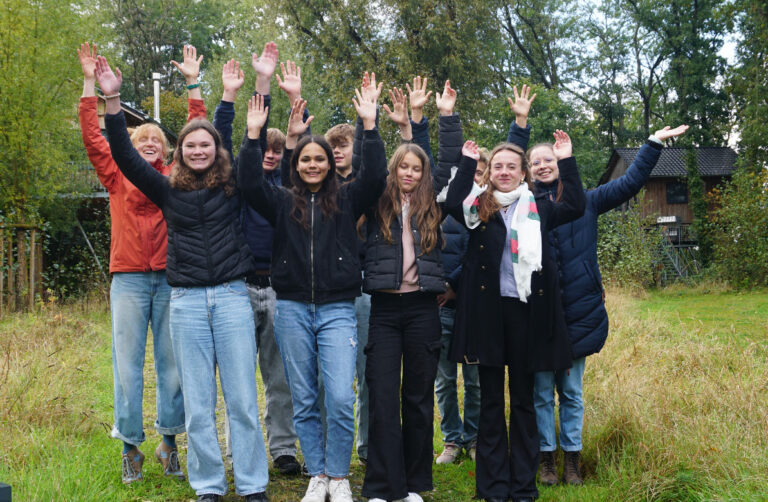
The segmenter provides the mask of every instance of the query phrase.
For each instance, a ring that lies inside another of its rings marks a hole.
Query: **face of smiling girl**
[[[182,157],[185,165],[194,171],[199,172],[204,171],[213,165],[216,157],[216,147],[214,138],[209,132],[201,128],[191,132],[184,137],[182,144]]]
[[[510,192],[516,189],[521,183],[525,176],[522,166],[522,157],[519,153],[509,150],[499,150],[490,161],[490,177],[489,182],[495,189],[501,192]]]
[[[422,163],[418,156],[411,152],[407,152],[397,167],[396,175],[399,189],[404,193],[409,193],[413,191],[421,180],[423,173],[423,168]]]
[[[296,167],[298,174],[307,187],[311,192],[315,192],[319,190],[330,169],[330,163],[325,151],[319,144],[311,142],[306,144],[300,153]]]
[[[557,160],[551,148],[545,145],[543,146],[535,147],[529,154],[531,173],[534,179],[546,183],[550,183],[559,178],[559,169],[557,164]]]

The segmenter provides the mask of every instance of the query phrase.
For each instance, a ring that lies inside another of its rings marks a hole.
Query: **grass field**
[[[611,289],[607,296],[612,328],[606,348],[598,355],[588,358],[585,380],[584,470],[587,482],[580,488],[557,487],[540,489],[541,501],[636,500],[673,501],[734,500],[768,500],[768,292],[735,293],[723,287],[673,288],[645,294]],[[150,346],[147,350],[145,418],[148,440],[142,448],[147,457],[144,482],[126,486],[120,483],[119,443],[109,437],[112,420],[111,346],[108,309],[103,300],[86,300],[68,305],[46,304],[33,314],[9,315],[0,320],[0,481],[12,485],[15,501],[83,500],[178,501],[195,499],[189,485],[162,478],[159,464],[148,461],[159,438],[153,430],[154,388]],[[474,497],[474,463],[462,456],[461,463],[433,468],[435,490],[423,496],[428,501],[462,501]],[[268,492],[272,501],[297,501],[302,497],[307,478],[282,477],[271,471]],[[363,471],[354,457],[351,480],[354,494],[360,495]],[[441,450],[441,438],[436,422],[434,441],[436,453]],[[184,436],[180,436],[184,463]],[[231,493],[227,500],[239,500]]]

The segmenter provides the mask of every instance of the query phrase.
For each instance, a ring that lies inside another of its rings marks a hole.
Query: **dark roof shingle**
[[[731,175],[735,167],[736,155],[735,151],[728,147],[704,147],[696,149],[699,171],[702,177]],[[685,161],[686,148],[671,147],[662,149],[660,157],[650,176],[655,177],[687,177],[687,172]],[[633,161],[639,148],[618,148],[614,150],[629,166]]]

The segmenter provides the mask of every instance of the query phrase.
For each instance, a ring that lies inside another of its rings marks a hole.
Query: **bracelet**
[[[105,95],[103,96],[105,100],[109,99],[118,98],[120,97],[120,93],[118,91],[118,93],[110,95]]]
[[[196,83],[194,84],[190,84],[186,86],[187,90],[191,90],[200,87],[200,83]]]

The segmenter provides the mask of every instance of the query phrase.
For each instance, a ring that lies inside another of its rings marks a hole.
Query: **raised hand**
[[[122,75],[118,67],[113,72],[106,59],[102,56],[97,56],[97,62],[94,70],[95,76],[104,95],[107,96],[119,95],[119,91],[122,83]]]
[[[452,115],[456,100],[457,94],[455,90],[451,88],[449,79],[445,81],[443,93],[436,93],[436,99],[435,99],[439,114],[443,116]]]
[[[558,129],[553,134],[555,141],[553,151],[557,160],[561,160],[572,156],[572,144],[568,134],[563,131]]]
[[[391,120],[400,127],[404,127],[410,125],[407,109],[407,99],[402,90],[403,89],[396,88],[389,90],[390,99],[391,98],[394,106],[392,111],[385,103],[382,107],[388,115]]]
[[[258,76],[262,76],[270,80],[274,73],[278,58],[278,52],[277,45],[273,42],[267,42],[260,56],[255,53],[252,56],[252,65]]]
[[[423,115],[422,110],[428,101],[430,96],[432,95],[432,91],[426,92],[428,78],[421,78],[419,75],[413,78],[413,89],[406,82],[406,87],[408,91],[412,118],[414,122],[419,123],[421,122]]]
[[[514,97],[514,101],[508,97],[508,101],[511,110],[515,115],[517,124],[524,128],[527,124],[527,119],[532,104],[536,97],[535,93],[530,97],[531,87],[524,84],[519,94],[516,86],[513,87]]]
[[[276,77],[279,87],[286,93],[291,104],[296,100],[301,98],[301,89],[302,85],[301,74],[301,68],[294,62],[288,60],[284,63],[280,63],[282,77],[278,74]]]
[[[375,73],[371,72],[370,74],[366,71],[363,76],[362,84],[361,88],[362,96],[372,100],[377,103],[381,93],[383,85],[383,83],[377,83]]]
[[[681,125],[673,129],[670,128],[670,126],[667,126],[662,129],[655,132],[654,136],[662,142],[670,138],[680,136],[688,130],[689,126],[687,125]]]
[[[98,53],[96,43],[91,47],[87,42],[80,45],[80,47],[77,51],[79,60],[83,71],[84,77],[86,79],[95,81],[95,76],[94,72],[96,67]]]
[[[247,132],[249,139],[258,139],[261,131],[266,122],[268,114],[269,108],[264,106],[264,99],[262,95],[252,96],[248,102],[247,123]]]
[[[288,143],[288,138],[292,138],[294,141],[306,131],[310,124],[314,120],[314,116],[309,116],[305,123],[303,119],[304,111],[308,101],[299,99],[292,104],[287,131],[286,148],[292,148]]]
[[[480,154],[479,149],[477,145],[474,141],[467,140],[462,148],[462,155],[476,160],[480,159]]]
[[[183,61],[181,64],[172,59],[171,63],[183,74],[188,85],[196,83],[198,79],[200,70],[200,65],[203,59],[203,55],[197,56],[196,48],[191,45],[185,45],[183,49]]]
[[[241,88],[244,83],[244,73],[238,62],[233,59],[231,59],[223,65],[222,72],[223,95],[222,98],[223,101],[234,102],[237,91]]]
[[[355,92],[357,99],[353,98],[353,103],[358,114],[363,123],[365,130],[372,130],[375,128],[376,112],[376,98],[374,94],[365,92],[364,86],[362,90],[355,89]]]

